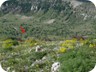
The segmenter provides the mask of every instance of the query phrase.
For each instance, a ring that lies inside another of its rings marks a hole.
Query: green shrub
[[[3,42],[2,47],[5,48],[12,48],[12,46],[18,45],[18,42],[16,40],[8,39],[4,41]]]
[[[83,46],[82,48],[71,50],[65,53],[60,56],[59,60],[61,63],[61,65],[60,72],[87,72],[91,70],[93,70],[91,69],[95,66],[96,60],[96,52],[95,54],[96,49],[93,49],[86,47]]]

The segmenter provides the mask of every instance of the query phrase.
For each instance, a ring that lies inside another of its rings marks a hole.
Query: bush
[[[27,45],[32,47],[33,46],[34,46],[38,44],[36,40],[32,38],[28,38],[27,41],[26,39],[24,43]]]
[[[59,53],[65,53],[67,49],[63,47],[62,46],[59,50]]]
[[[82,48],[78,48],[78,49],[71,50],[65,53],[60,56],[59,60],[61,63],[61,65],[60,72],[87,72],[93,69],[95,65],[96,61],[96,52],[95,54],[96,49],[94,47],[93,49],[83,46]]]
[[[18,45],[18,42],[16,40],[8,39],[4,41],[3,42],[2,47],[5,48],[12,48],[12,46]]]
[[[88,44],[89,40],[87,38],[86,40],[80,39],[81,40],[73,39],[69,39],[71,40],[66,40],[62,43],[61,44],[60,46],[63,47],[71,49],[75,49],[73,48],[81,46]]]

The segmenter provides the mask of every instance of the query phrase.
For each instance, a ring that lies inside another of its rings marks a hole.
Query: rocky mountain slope
[[[14,28],[14,27],[18,29],[19,32],[19,28],[21,24],[26,30],[26,32],[25,37],[32,36],[42,38],[47,38],[47,36],[52,38],[52,40],[55,36],[55,38],[66,37],[64,38],[69,37],[75,35],[94,35],[96,31],[95,32],[96,24],[95,26],[96,20],[96,13],[95,6],[90,2],[86,0],[10,0],[8,1],[7,1],[2,5],[0,13],[0,32],[1,36],[5,35],[6,36],[15,36],[21,32],[18,33]]]

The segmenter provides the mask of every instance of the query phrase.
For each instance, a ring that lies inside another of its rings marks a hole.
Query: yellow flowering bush
[[[90,41],[89,47],[92,48],[96,47],[96,39],[94,39]]]
[[[27,38],[29,39],[25,40],[24,44],[25,44],[29,46],[34,46],[38,44],[36,40],[31,38]]]
[[[79,41],[82,46],[90,42],[89,41],[87,38],[86,40],[80,39]]]
[[[17,45],[18,45],[18,42],[16,40],[8,39],[4,41],[3,42],[2,47],[5,48],[12,48],[12,46]]]
[[[96,44],[94,43],[90,43],[89,46],[91,48],[96,47]]]
[[[87,44],[89,41],[88,39],[84,40],[82,38],[79,40],[76,39],[76,38],[72,38],[74,39],[66,40],[64,42],[60,44],[60,47],[64,47],[70,49],[74,49],[76,47],[82,46]]]
[[[67,49],[63,47],[62,46],[59,50],[59,53],[65,53]]]
[[[76,46],[77,40],[75,39],[71,39],[73,40],[67,40],[60,44],[62,45],[59,46],[72,49]]]
[[[94,46],[94,44],[90,44],[89,47],[93,48]]]

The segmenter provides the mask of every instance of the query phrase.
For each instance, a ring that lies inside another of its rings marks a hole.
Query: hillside
[[[54,39],[52,38],[58,39],[62,37],[70,37],[76,35],[90,35],[95,34],[95,27],[96,29],[95,20],[96,16],[93,14],[96,14],[95,8],[93,4],[91,2],[85,1],[67,0],[69,1],[63,0],[47,0],[49,1],[43,0],[23,0],[23,3],[22,0],[10,0],[6,2],[5,2],[1,8],[0,26],[0,34],[2,38],[4,35],[9,37],[11,36],[16,37],[14,36],[19,37],[20,32],[19,28],[21,24],[26,30],[26,34],[22,36],[29,37],[27,36],[32,36],[34,37],[43,39],[44,38],[49,38],[47,37]],[[15,30],[14,27],[18,29],[18,31]]]
[[[8,72],[87,72],[91,71],[94,67],[96,63],[96,14],[96,9],[92,3],[86,0],[9,0],[4,3],[3,4],[0,9],[0,68],[4,69]]]

